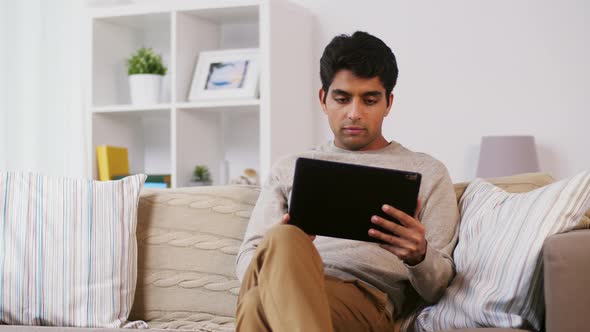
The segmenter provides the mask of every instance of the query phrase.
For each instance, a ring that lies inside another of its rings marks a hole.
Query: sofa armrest
[[[590,316],[588,312],[590,305],[590,291],[589,287],[590,275],[590,230],[580,230],[551,236],[544,244],[544,286],[546,309],[546,332],[576,332],[586,330],[590,325]]]

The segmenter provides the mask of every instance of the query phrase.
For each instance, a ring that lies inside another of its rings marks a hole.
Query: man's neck
[[[334,138],[333,143],[337,148],[344,150],[346,150],[356,152],[364,152],[371,151],[380,150],[390,145],[390,142],[386,140],[382,135],[381,137],[365,146],[358,149],[351,149],[338,143]]]

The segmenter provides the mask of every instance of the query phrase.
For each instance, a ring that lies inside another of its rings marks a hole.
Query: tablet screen
[[[362,241],[377,242],[381,241],[368,236],[368,229],[373,228],[389,233],[373,224],[370,219],[374,215],[378,215],[386,219],[398,222],[381,210],[382,204],[388,204],[413,216],[416,208],[421,179],[421,174],[413,172],[351,164],[305,158],[297,158],[295,172],[289,208],[290,219],[289,223],[299,227],[308,234],[335,237]]]

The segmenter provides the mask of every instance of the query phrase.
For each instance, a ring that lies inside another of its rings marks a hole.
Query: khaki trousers
[[[274,227],[266,234],[255,255],[244,278],[238,299],[237,314],[237,331],[255,332],[270,331],[280,332],[287,331],[303,331],[307,332],[320,331],[394,331],[394,324],[390,313],[386,311],[387,295],[358,281],[340,279],[324,275],[323,264],[315,247],[307,235],[297,227],[290,225],[280,225]]]

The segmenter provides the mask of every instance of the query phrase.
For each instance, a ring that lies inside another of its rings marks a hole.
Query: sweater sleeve
[[[287,201],[286,192],[282,186],[280,180],[280,168],[278,164],[273,167],[269,176],[263,187],[253,210],[245,233],[244,239],[237,255],[236,268],[236,274],[241,284],[244,276],[259,244],[267,230],[273,226],[279,224],[284,214],[287,213]]]
[[[452,255],[457,239],[458,233],[459,213],[453,185],[447,170],[443,165],[443,173],[439,180],[435,183],[427,198],[423,200],[425,204],[422,210],[420,218],[426,230],[427,249],[425,259],[420,263],[414,266],[407,266],[409,273],[409,278],[412,285],[421,297],[428,303],[435,303],[442,295],[454,276],[455,268]]]

